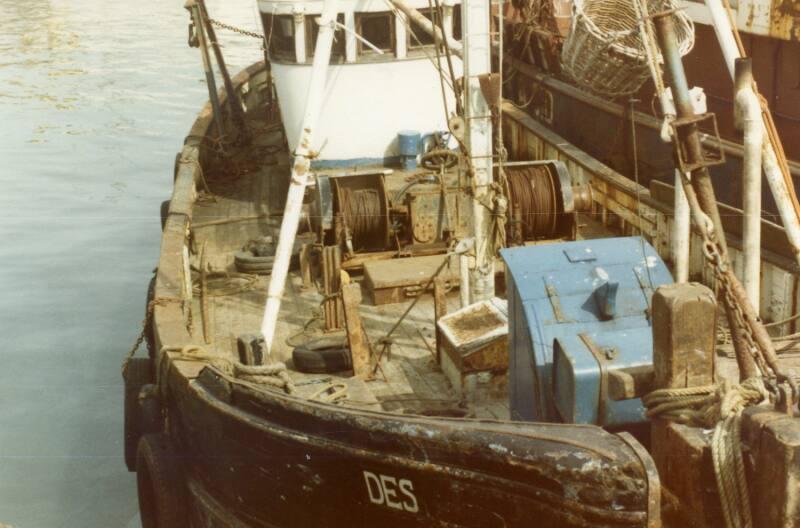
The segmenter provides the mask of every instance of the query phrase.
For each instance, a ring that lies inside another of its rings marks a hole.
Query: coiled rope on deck
[[[681,389],[658,389],[643,397],[642,401],[647,408],[647,417],[658,418],[701,427],[714,427],[710,445],[715,476],[726,525],[731,528],[752,528],[752,518],[741,447],[741,413],[747,406],[756,405],[771,398],[761,377],[752,377],[736,385],[726,380],[717,384]]]
[[[201,346],[195,345],[186,345],[182,347],[171,347],[167,346],[162,348],[162,360],[169,356],[164,352],[171,352],[177,354],[177,359],[189,361],[200,361],[205,362],[224,373],[240,380],[260,385],[266,385],[280,389],[289,394],[295,393],[295,386],[284,363],[276,362],[264,365],[246,365],[239,362],[211,354]]]

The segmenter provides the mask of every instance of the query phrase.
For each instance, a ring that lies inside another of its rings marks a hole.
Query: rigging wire
[[[446,73],[435,63],[435,58],[426,51],[425,46],[417,36],[406,17],[403,13],[398,10],[392,3],[391,0],[383,0],[396,17],[403,21],[403,24],[416,43],[421,47],[419,49],[437,70],[442,76]],[[445,76],[445,80],[450,88],[455,92],[455,79],[451,79]]]

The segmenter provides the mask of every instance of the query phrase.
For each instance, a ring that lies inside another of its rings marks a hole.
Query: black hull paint
[[[216,517],[233,526],[232,515],[244,526],[316,527],[395,526],[511,527],[516,526],[647,526],[649,490],[657,489],[657,478],[649,482],[641,456],[622,438],[595,427],[407,417],[312,403],[276,393],[259,391],[227,379],[208,367],[188,390],[173,398],[176,434],[188,456],[198,526],[217,526],[208,519]]]

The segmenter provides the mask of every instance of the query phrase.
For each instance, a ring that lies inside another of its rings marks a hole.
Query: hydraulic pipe
[[[682,176],[679,170],[675,169],[675,176],[674,217],[672,239],[673,260],[675,267],[675,280],[679,283],[683,283],[688,282],[689,272],[690,240],[690,210],[687,198],[683,187]]]
[[[795,209],[793,199],[785,177],[778,161],[775,148],[771,141],[762,115],[760,119],[763,139],[762,165],[766,179],[776,203],[787,237],[795,255],[796,260],[800,265],[800,219]],[[714,29],[716,34],[731,78],[735,78],[735,59],[742,57],[735,39],[728,15],[720,0],[704,0],[710,12]]]
[[[461,255],[459,263],[460,279],[460,302],[462,308],[468,306],[470,303],[469,271],[469,255]]]
[[[671,86],[678,119],[695,117],[695,112],[690,97],[688,85],[671,14],[661,14],[653,17],[658,41],[662,54],[668,82]],[[706,166],[692,171],[691,182],[697,194],[698,201],[702,209],[709,217],[713,223],[718,242],[723,255],[727,259],[727,245],[710,176]],[[697,124],[692,124],[684,127],[675,141],[684,143],[687,156],[691,163],[702,161],[704,158],[702,145]]]
[[[754,309],[758,314],[760,302],[761,219],[761,175],[763,136],[763,124],[761,118],[761,108],[759,100],[752,88],[753,84],[751,59],[736,59],[736,117],[737,125],[744,133],[743,180],[743,238],[744,260],[743,284]]]
[[[261,331],[265,341],[266,351],[270,354],[291,257],[302,209],[303,198],[310,173],[311,147],[321,109],[334,35],[334,26],[337,15],[338,0],[325,0],[319,22],[320,26],[316,42],[306,105],[299,140],[294,152],[294,160],[288,192],[267,297]]]
[[[652,17],[664,62],[668,83],[671,87],[678,119],[694,117],[695,113],[690,99],[688,86],[671,15],[663,14]],[[707,168],[701,167],[691,172],[690,180],[683,182],[685,192],[691,207],[698,215],[702,214],[710,220],[713,227],[720,256],[724,263],[728,262],[727,246],[713,188]],[[756,374],[756,369],[751,352],[743,334],[743,329],[736,325],[735,308],[728,301],[724,304],[742,380]],[[677,150],[678,142],[682,142],[690,163],[702,161],[703,155],[697,124],[692,124],[683,128],[674,140]],[[737,299],[749,323],[757,319],[748,301],[746,294]],[[771,342],[767,343],[763,334],[758,334],[759,329],[765,333],[763,326],[759,327],[755,324],[753,328],[757,340],[764,350],[771,346]],[[743,293],[743,288],[734,275],[729,272],[729,280],[734,293]],[[698,216],[695,221],[700,229],[705,229],[702,219]]]

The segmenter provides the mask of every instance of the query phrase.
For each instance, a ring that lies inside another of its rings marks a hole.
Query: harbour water
[[[159,249],[159,203],[170,197],[173,160],[198,110],[207,98],[198,50],[187,47],[188,14],[181,0],[140,0],[131,3],[96,0],[0,0],[0,269],[0,524],[21,528],[138,526],[135,476],[126,471],[122,458],[122,393],[120,363],[141,329],[146,289]],[[254,0],[207,0],[211,16],[241,27],[259,31]],[[232,73],[260,58],[259,41],[219,30]]]

